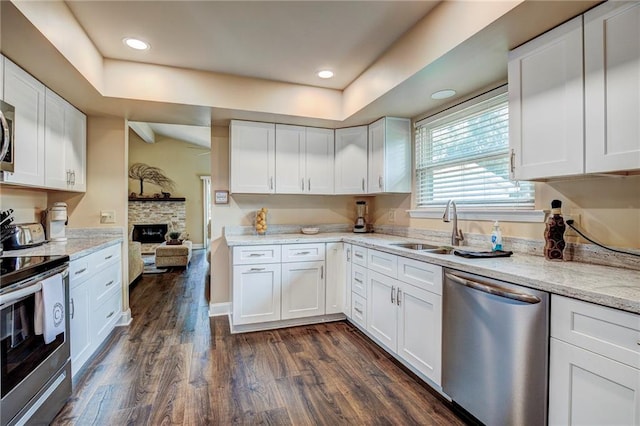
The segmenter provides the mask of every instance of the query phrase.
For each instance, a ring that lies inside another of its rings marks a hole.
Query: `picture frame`
[[[225,190],[215,190],[214,193],[214,203],[217,204],[228,204],[229,202],[229,191]]]

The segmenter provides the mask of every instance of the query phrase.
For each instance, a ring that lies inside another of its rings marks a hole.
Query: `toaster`
[[[45,234],[43,226],[39,223],[27,223],[25,224],[16,224],[11,236],[3,243],[5,249],[9,250],[14,249],[19,249],[37,246],[46,243]]]

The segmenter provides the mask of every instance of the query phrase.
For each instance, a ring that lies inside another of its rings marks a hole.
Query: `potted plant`
[[[168,234],[169,236],[169,241],[167,241],[167,245],[178,245],[183,243],[179,240],[181,233],[182,232],[172,231]]]

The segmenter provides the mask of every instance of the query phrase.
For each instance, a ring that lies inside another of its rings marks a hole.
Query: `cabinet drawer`
[[[120,262],[121,254],[121,248],[120,244],[115,244],[99,251],[91,255],[90,261],[92,269],[96,272],[101,270],[110,265]]]
[[[281,259],[281,245],[262,245],[260,246],[242,246],[233,248],[233,265],[251,264],[280,263]]]
[[[640,368],[640,316],[638,315],[557,295],[552,295],[551,310],[551,336],[636,368]]]
[[[85,281],[87,277],[91,277],[90,262],[91,255],[88,255],[75,260],[71,261],[69,267],[69,273],[70,287],[72,288],[76,285]]]
[[[318,261],[325,261],[325,243],[317,243],[315,244],[300,244],[282,245],[282,262]]]
[[[440,266],[401,257],[398,257],[398,278],[399,280],[413,285],[424,290],[441,295],[443,279],[442,274],[442,267]]]
[[[352,291],[358,294],[362,297],[366,299],[367,295],[367,269],[359,265],[352,265],[351,286]]]
[[[395,255],[375,250],[369,249],[367,253],[367,269],[375,271],[394,278],[397,278],[398,269],[397,256]]]
[[[358,265],[366,267],[367,265],[367,248],[356,246],[354,245],[352,248],[352,263]]]
[[[121,285],[121,277],[119,265],[115,264],[97,273],[91,281],[91,286],[92,298],[101,304],[105,298],[118,289]]]
[[[367,321],[366,314],[366,299],[356,293],[352,294],[351,319],[362,328],[366,328]]]
[[[93,329],[96,334],[96,341],[94,347],[94,351],[99,346],[113,329],[120,316],[121,310],[121,292],[115,292],[96,308],[94,315],[94,325]]]

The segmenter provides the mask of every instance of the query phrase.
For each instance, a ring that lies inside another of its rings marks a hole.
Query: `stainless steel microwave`
[[[0,100],[0,136],[1,140],[0,147],[0,171],[14,172],[14,160],[15,156],[14,145],[14,125],[15,111],[14,107]]]

